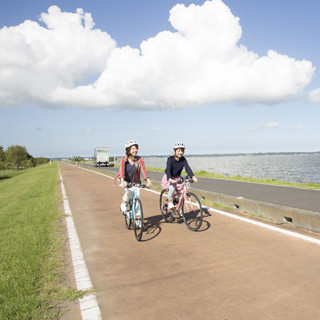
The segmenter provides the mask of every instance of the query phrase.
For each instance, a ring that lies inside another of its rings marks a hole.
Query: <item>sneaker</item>
[[[122,214],[126,214],[127,208],[127,204],[125,203],[121,203],[121,207],[120,210],[124,213]]]
[[[136,219],[135,224],[136,222],[136,227],[141,228],[142,226],[142,222],[139,215],[138,217],[137,215]]]
[[[171,202],[169,202],[168,205],[168,207],[170,210],[174,210],[175,209],[175,205]]]
[[[176,216],[177,218],[181,218],[182,216],[182,210],[180,207],[179,211],[176,211]]]
[[[140,228],[141,228],[141,217],[140,213],[136,213],[135,219],[136,217],[135,221],[136,219],[136,226]]]

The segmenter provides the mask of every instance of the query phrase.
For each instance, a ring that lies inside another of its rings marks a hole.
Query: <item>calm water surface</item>
[[[211,173],[220,174],[230,177],[239,175],[245,177],[263,179],[273,179],[291,182],[304,183],[320,183],[320,153],[309,154],[277,154],[259,155],[255,154],[241,155],[231,155],[221,156],[217,155],[191,156],[186,155],[189,164],[193,171],[197,171],[204,170]],[[144,157],[145,164],[150,167],[165,169],[167,157]]]

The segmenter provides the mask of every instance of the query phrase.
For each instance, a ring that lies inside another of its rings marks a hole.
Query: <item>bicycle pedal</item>
[[[177,211],[175,210],[171,210],[171,215],[175,218],[177,218],[179,215]]]

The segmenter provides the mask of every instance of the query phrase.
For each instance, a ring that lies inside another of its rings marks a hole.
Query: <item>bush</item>
[[[49,163],[50,159],[42,157],[35,158],[27,152],[27,147],[16,145],[9,146],[4,152],[2,146],[0,146],[0,169],[17,169],[15,170],[23,169],[31,167],[37,167],[35,166]]]

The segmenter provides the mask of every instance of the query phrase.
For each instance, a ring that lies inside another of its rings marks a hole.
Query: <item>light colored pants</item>
[[[129,203],[130,199],[133,197],[134,193],[134,188],[136,187],[130,187],[132,188],[128,188],[124,189],[126,190],[124,195],[123,197],[123,201],[127,203]],[[137,193],[138,196],[140,196],[140,188],[138,188]]]
[[[170,184],[169,188],[168,189],[168,200],[171,201],[173,200],[173,197],[176,190],[176,184]]]

